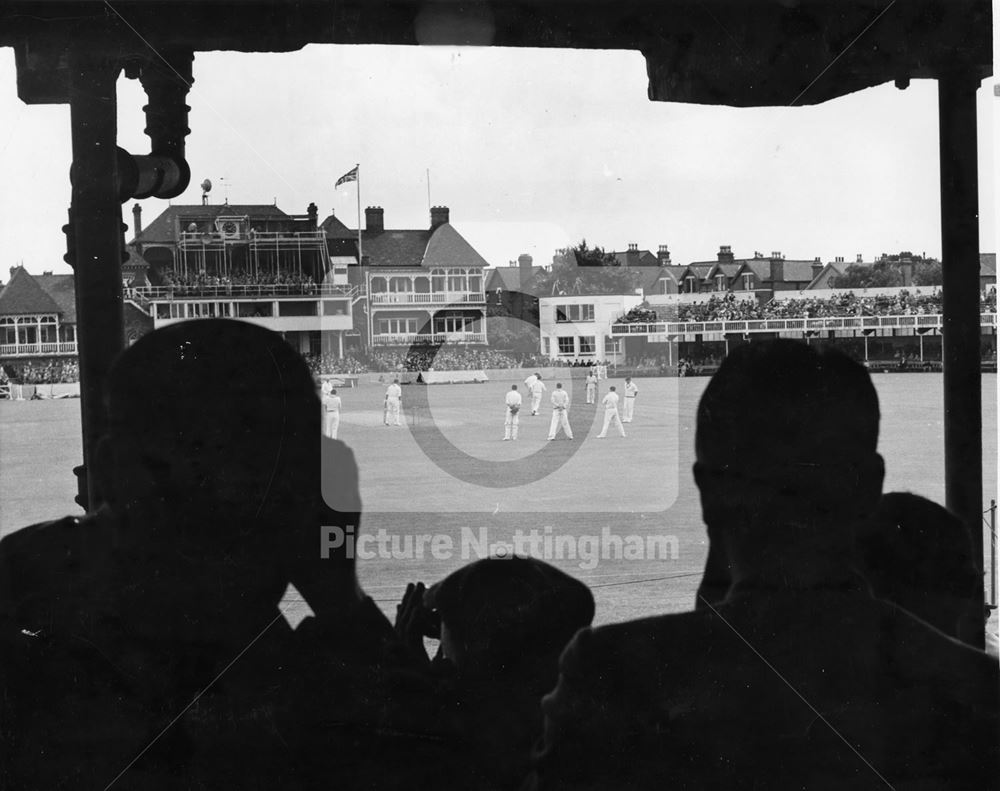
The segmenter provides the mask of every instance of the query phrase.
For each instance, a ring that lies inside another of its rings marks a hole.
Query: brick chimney
[[[816,257],[812,264],[812,276],[814,280],[820,273],[823,269],[823,265],[820,257]]]
[[[629,267],[638,266],[639,262],[639,253],[637,243],[629,243],[626,255],[626,266]]]
[[[731,246],[727,245],[721,245],[717,257],[719,263],[730,263],[734,262],[734,254],[732,253]]]
[[[519,283],[521,287],[525,286],[530,278],[532,273],[533,257],[526,253],[519,255],[517,262],[519,270]]]
[[[784,258],[780,251],[773,251],[770,256],[770,263],[771,279],[772,283],[779,283],[784,281]]]
[[[384,230],[384,211],[382,207],[370,207],[365,208],[365,217],[366,231],[374,233],[382,233]]]
[[[309,219],[310,223],[313,227],[318,227],[318,208],[315,203],[311,202],[307,208],[307,215]]]
[[[432,230],[443,224],[449,223],[449,208],[445,206],[436,206],[431,208],[430,217]]]
[[[658,249],[657,258],[660,266],[667,266],[671,265],[671,259],[669,250],[667,245],[661,244]]]
[[[133,217],[133,231],[135,236],[138,236],[142,231],[142,221],[141,219],[142,209],[139,203],[135,203],[132,209]]]
[[[862,254],[858,253],[856,257],[856,263],[863,263],[863,258]]]

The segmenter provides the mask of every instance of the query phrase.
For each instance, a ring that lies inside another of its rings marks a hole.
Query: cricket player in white
[[[619,397],[614,386],[611,386],[607,395],[602,399],[602,403],[605,407],[604,423],[598,438],[605,438],[607,433],[608,428],[613,419],[616,423],[622,437],[626,436],[618,411]]]
[[[624,399],[622,421],[624,423],[632,423],[634,412],[635,399],[638,392],[638,388],[630,377],[626,377],[624,389]]]
[[[517,385],[512,385],[511,390],[507,392],[505,399],[506,408],[504,441],[513,440],[517,439],[519,420],[518,414],[522,404],[522,397],[517,390]]]
[[[532,399],[531,404],[531,415],[537,415],[540,407],[543,392],[547,390],[545,384],[541,381],[541,377],[536,374],[536,379],[531,386],[531,395]]]
[[[596,404],[597,382],[597,376],[595,368],[592,366],[588,371],[586,379],[586,404]]]
[[[573,440],[573,434],[568,419],[568,411],[570,404],[568,393],[562,389],[562,384],[557,382],[556,387],[550,398],[550,401],[553,409],[548,436],[548,440],[551,441],[555,439],[559,426],[564,431],[568,439]]]
[[[540,374],[536,373],[531,373],[524,381],[526,391],[530,394],[533,384],[540,378]]]
[[[402,391],[397,377],[388,387],[385,396],[385,400],[384,421],[385,425],[390,425],[401,426],[400,415]]]
[[[321,400],[323,408],[323,434],[333,439],[337,439],[342,403],[341,398],[337,395],[337,391],[333,389],[329,382],[324,382],[322,386],[322,396]]]

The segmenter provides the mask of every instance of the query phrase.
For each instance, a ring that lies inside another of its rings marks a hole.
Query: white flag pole
[[[360,180],[360,166],[359,162],[356,166],[357,176],[356,180],[357,186],[357,206],[358,240],[358,261],[359,265],[363,264],[362,233],[361,221]]]

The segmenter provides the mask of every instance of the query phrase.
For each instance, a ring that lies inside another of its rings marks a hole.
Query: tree
[[[904,251],[896,254],[884,255],[872,266],[851,264],[843,274],[831,279],[830,285],[834,288],[856,288],[901,287],[908,281],[915,286],[933,286],[942,284],[941,263],[936,259]],[[903,275],[905,266],[909,268],[909,278]]]
[[[598,247],[590,248],[584,238],[576,247],[563,251],[555,256],[550,270],[540,275],[536,281],[536,293],[540,296],[616,294],[633,294],[639,283],[640,275],[636,270],[623,267],[615,256]]]

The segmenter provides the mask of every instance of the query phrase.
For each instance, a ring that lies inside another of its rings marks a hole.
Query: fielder
[[[557,382],[556,387],[550,398],[550,401],[553,409],[548,436],[548,440],[551,441],[555,439],[559,427],[561,427],[568,439],[573,440],[573,434],[568,419],[568,410],[570,405],[568,393],[562,389],[562,384]]]
[[[546,386],[541,380],[540,374],[535,374],[536,378],[530,388],[532,400],[531,403],[531,415],[537,415],[540,407],[543,392],[547,390]]]
[[[586,379],[586,404],[596,404],[597,384],[598,380],[595,368],[592,366],[588,369],[588,373]]]
[[[517,439],[519,420],[518,414],[522,404],[522,397],[517,390],[517,386],[515,383],[507,393],[505,399],[506,408],[504,441],[513,440]]]
[[[618,409],[619,397],[614,386],[611,386],[607,395],[602,399],[602,403],[605,407],[604,423],[598,438],[605,438],[610,424],[613,419],[616,423],[622,437],[626,436],[621,420]]]
[[[622,421],[624,423],[632,423],[634,412],[635,399],[638,392],[638,388],[630,377],[625,377],[624,398]]]
[[[321,400],[323,408],[323,431],[324,435],[333,439],[337,439],[342,403],[341,398],[337,395],[337,391],[333,389],[329,382],[324,382],[322,386],[322,395]]]
[[[384,401],[384,425],[401,426],[400,418],[402,393],[398,377],[387,388]]]

